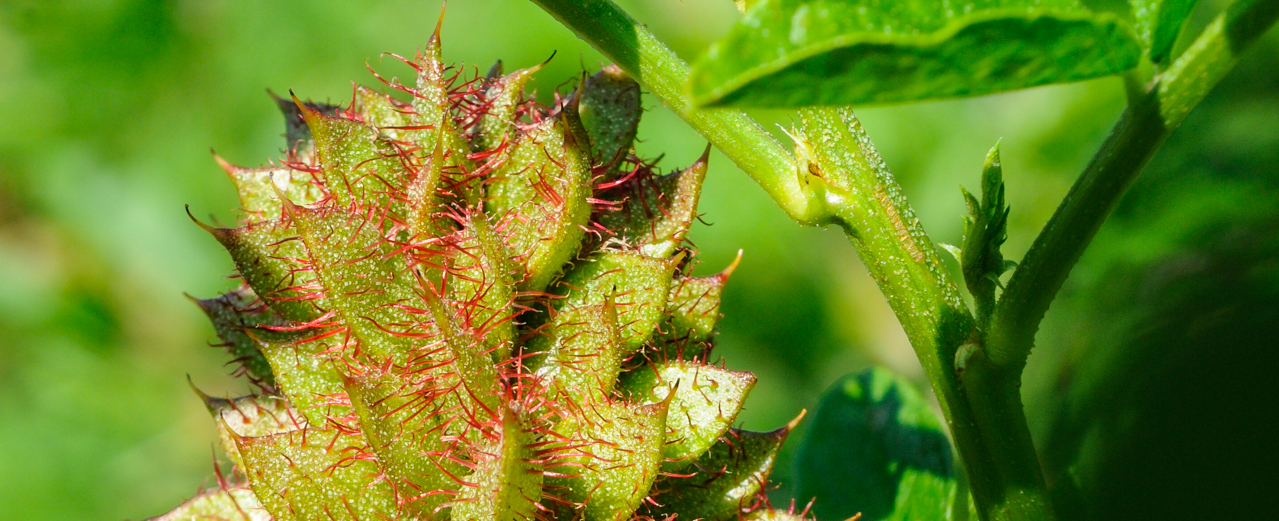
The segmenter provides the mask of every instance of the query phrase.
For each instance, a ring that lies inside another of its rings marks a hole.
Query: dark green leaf
[[[724,39],[712,45],[705,56],[695,64],[690,82],[693,101],[702,106],[746,106],[779,107],[881,103],[979,95],[1053,83],[1074,81],[1117,73],[1135,66],[1142,51],[1131,28],[1112,14],[1087,12],[1073,0],[973,0],[950,3],[919,0],[884,2],[871,0],[766,0],[754,5]]]
[[[769,433],[759,433],[734,429],[729,430],[705,453],[679,475],[662,479],[654,485],[654,500],[661,508],[649,506],[646,513],[657,520],[664,515],[677,514],[679,519],[703,519],[707,521],[725,521],[739,518],[742,507],[746,507],[767,482],[781,446],[796,423],[792,423]]]
[[[271,329],[289,325],[286,321],[259,299],[247,285],[241,287],[215,298],[194,301],[209,318],[224,347],[251,380],[270,388],[276,385],[269,363],[259,348],[259,344],[248,331],[259,338],[275,336],[286,337],[292,335]]]
[[[684,239],[696,215],[696,209],[707,170],[710,149],[709,144],[702,156],[692,165],[680,171],[661,176],[638,176],[607,191],[611,199],[623,201],[619,210],[602,212],[598,222],[628,244],[644,254],[658,258],[670,256]]]
[[[799,450],[796,463],[797,477],[796,499],[801,503],[815,497],[813,511],[818,519],[845,519],[861,511],[865,521],[920,519],[946,519],[957,490],[956,472],[950,444],[937,418],[919,392],[908,382],[884,369],[874,368],[839,380],[822,398],[807,437]]]
[[[616,172],[624,157],[631,149],[642,113],[640,85],[615,65],[608,65],[584,82],[580,104],[580,117],[590,137],[592,157],[595,163],[602,163],[610,166],[605,178]]]
[[[1129,0],[1133,12],[1136,29],[1143,42],[1148,48],[1150,59],[1157,63],[1164,61],[1168,56],[1181,30],[1183,23],[1195,6],[1197,0]]]

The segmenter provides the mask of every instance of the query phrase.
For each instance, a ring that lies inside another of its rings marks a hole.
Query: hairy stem
[[[684,94],[690,71],[688,65],[610,0],[532,0],[638,81],[692,127],[708,139],[732,161],[755,180],[789,216],[803,224],[824,224],[826,217],[820,200],[813,199],[803,188],[796,174],[793,158],[783,146],[750,117],[740,111],[725,109],[708,111],[696,109]]]
[[[967,360],[965,372],[956,369],[956,355],[961,345],[973,339],[975,321],[959,297],[959,289],[942,264],[939,254],[850,109],[812,108],[801,110],[800,159],[818,168],[807,181],[813,191],[822,195],[902,324],[940,402],[951,433],[968,474],[970,488],[982,519],[1051,520],[1052,510],[1021,405],[1016,378],[1008,379],[978,358]],[[1007,392],[1010,381],[1014,392]]]
[[[1072,269],[1108,215],[1157,149],[1186,116],[1234,66],[1243,52],[1274,23],[1279,14],[1279,0],[1238,0],[1216,18],[1178,59],[1132,102],[1092,160],[1081,174],[1012,276],[992,318],[986,349],[990,362],[1018,377],[1033,346],[1035,334],[1050,304]]]

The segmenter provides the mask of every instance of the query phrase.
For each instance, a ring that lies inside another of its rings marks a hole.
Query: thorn
[[[441,3],[441,11],[432,35],[428,41],[428,46],[437,45],[439,45],[442,26],[447,7],[447,0]]]
[[[190,210],[189,203],[188,205],[184,205],[186,213],[193,223],[194,222],[199,227],[213,235],[221,241],[223,237],[227,235],[225,230],[211,226],[202,222],[193,216]]]
[[[557,50],[553,50],[550,56],[545,60],[536,66],[536,69],[539,70],[550,62],[556,55],[558,51]]]
[[[320,112],[313,109],[298,98],[291,88],[289,93],[294,103],[295,103],[303,117],[307,122],[309,127],[311,119],[319,116]]]
[[[503,75],[503,61],[499,59],[494,64],[490,69],[486,75],[486,80],[490,83],[497,79]]]
[[[796,417],[786,424],[785,428],[787,433],[793,430],[803,419],[807,413],[807,409],[802,409]]]
[[[721,283],[727,282],[727,281],[735,271],[739,265],[742,259],[744,251],[743,249],[739,249],[735,258],[726,268],[715,276],[721,279]]]
[[[189,373],[187,373],[187,380],[190,387],[200,398],[210,413],[217,415],[221,407],[230,403],[230,400],[214,397],[205,393],[195,385]]]

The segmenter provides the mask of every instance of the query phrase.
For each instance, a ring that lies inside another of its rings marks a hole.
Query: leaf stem
[[[1221,13],[1168,69],[1159,75],[1143,94],[1132,102],[1101,147],[1077,180],[1013,274],[993,314],[986,349],[990,362],[1019,376],[1033,345],[1035,333],[1050,304],[1074,266],[1108,215],[1157,149],[1186,116],[1234,66],[1243,52],[1274,23],[1279,14],[1279,0],[1238,0]]]
[[[532,0],[637,80],[691,126],[709,140],[762,187],[789,216],[803,224],[811,225],[824,224],[829,217],[820,201],[804,190],[796,173],[794,159],[783,146],[750,117],[737,110],[697,110],[688,99],[684,91],[691,71],[688,65],[610,0]]]

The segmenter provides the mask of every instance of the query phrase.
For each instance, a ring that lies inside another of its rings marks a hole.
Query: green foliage
[[[231,478],[166,516],[229,515],[293,520],[401,518],[483,521],[542,519],[625,520],[642,508],[654,517],[733,519],[767,507],[758,500],[786,432],[759,433],[730,429],[755,381],[754,375],[710,365],[707,359],[726,273],[704,279],[685,276],[692,252],[685,242],[706,172],[707,153],[686,169],[663,176],[631,151],[640,112],[638,86],[616,68],[607,68],[548,109],[524,97],[522,88],[537,67],[502,76],[500,62],[486,78],[462,81],[440,62],[438,33],[412,65],[419,73],[410,104],[362,87],[348,109],[295,102],[284,107],[290,148],[281,166],[250,170],[223,163],[241,195],[245,218],[237,229],[200,225],[227,248],[245,285],[217,298],[198,301],[237,362],[262,393],[226,401],[201,394],[216,421],[233,470]]]
[[[1015,262],[1004,260],[1001,249],[1007,238],[1007,220],[1010,209],[1006,202],[999,148],[997,143],[988,153],[982,175],[980,200],[965,189],[961,189],[967,207],[968,215],[964,217],[964,235],[961,247],[944,245],[960,261],[962,273],[967,287],[975,300],[979,322],[984,322],[995,305],[995,289],[1001,285],[1000,278],[1007,271],[1015,267]]]
[[[951,506],[959,492],[955,466],[950,443],[937,418],[920,392],[907,381],[883,368],[872,368],[858,374],[845,376],[830,388],[820,402],[808,435],[801,446],[797,461],[797,500],[813,499],[813,510],[818,519],[846,519],[860,512],[864,520],[931,520],[950,519]]]
[[[1133,12],[1135,26],[1151,60],[1156,63],[1164,62],[1169,56],[1185,21],[1196,4],[1198,0],[1128,0]]]
[[[853,0],[765,0],[751,7],[724,39],[712,45],[695,65],[689,84],[693,102],[703,106],[740,106],[783,107],[886,103],[987,94],[1039,85],[1073,81],[1118,73],[1135,66],[1141,50],[1131,28],[1113,14],[1088,12],[1074,0],[1029,1],[1023,0],[983,0],[954,3]]]

